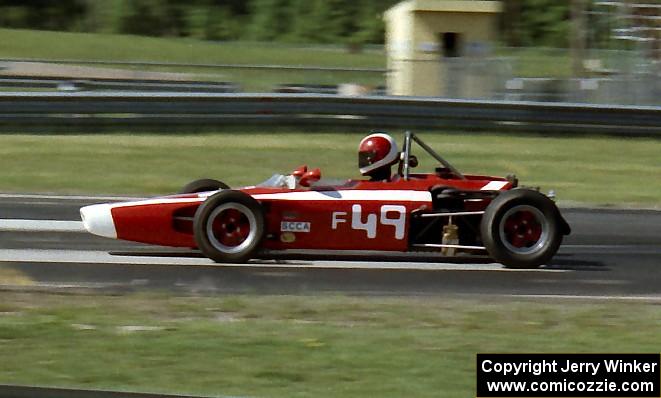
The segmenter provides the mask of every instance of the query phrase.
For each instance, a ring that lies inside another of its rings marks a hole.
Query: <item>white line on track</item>
[[[0,262],[67,263],[80,263],[93,265],[102,264],[151,265],[176,266],[180,265],[191,266],[214,266],[223,267],[225,264],[218,264],[206,258],[174,257],[120,256],[110,254],[104,251],[48,250],[20,249],[1,249],[0,254]],[[325,260],[319,261],[289,260],[285,262],[265,261],[258,260],[243,264],[227,264],[227,266],[237,267],[237,266],[257,269],[261,267],[284,268],[352,269],[382,269],[405,270],[436,270],[459,271],[524,272],[571,272],[567,270],[541,269],[526,270],[508,269],[497,263],[485,264],[431,263],[415,262],[380,262],[358,261],[333,261]]]
[[[658,245],[654,245],[628,244],[600,244],[602,245],[594,244],[581,244],[583,245],[575,244],[565,244],[560,247],[566,248],[589,249],[633,249],[643,247],[658,247]]]
[[[57,195],[35,194],[0,194],[0,199],[32,199],[55,200],[76,200],[105,201],[103,200],[112,201],[125,201],[146,199],[143,197],[133,197],[111,196],[96,196],[74,195]]]
[[[39,220],[14,219],[0,219],[0,232],[85,232],[82,221]]]
[[[661,245],[648,244],[646,245],[638,244],[640,245],[630,244],[629,245],[621,244],[619,245],[562,245],[560,248],[560,253],[602,254],[606,253],[611,254],[661,254]]]

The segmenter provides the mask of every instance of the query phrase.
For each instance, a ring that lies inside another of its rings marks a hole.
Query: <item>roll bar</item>
[[[410,172],[410,166],[409,164],[411,152],[412,142],[416,143],[426,151],[430,155],[459,178],[465,180],[466,178],[462,173],[437,153],[413,133],[407,130],[405,133],[403,151],[402,168],[402,172],[404,180],[409,180]]]

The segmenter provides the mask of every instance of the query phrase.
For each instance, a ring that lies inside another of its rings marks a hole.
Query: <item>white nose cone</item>
[[[93,234],[105,237],[116,239],[117,235],[111,212],[112,205],[108,204],[98,204],[82,207],[80,210],[81,217],[86,230]]]

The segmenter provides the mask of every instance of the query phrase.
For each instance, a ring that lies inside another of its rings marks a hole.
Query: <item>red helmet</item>
[[[390,135],[383,133],[372,133],[361,140],[359,147],[359,168],[362,175],[369,175],[383,168],[388,167],[397,162],[399,152],[395,141]]]

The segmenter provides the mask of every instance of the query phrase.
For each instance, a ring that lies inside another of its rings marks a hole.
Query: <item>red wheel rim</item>
[[[247,207],[242,204],[233,202],[221,205],[215,209],[210,215],[206,224],[206,230],[209,241],[217,250],[228,254],[239,253],[248,248],[256,240],[256,234],[257,222],[255,216]]]
[[[505,222],[505,236],[512,246],[519,248],[530,247],[540,240],[542,229],[542,225],[536,220],[535,216],[532,212],[523,210],[525,211],[519,211],[509,216]]]
[[[216,216],[212,224],[212,229],[214,237],[223,245],[229,247],[233,247],[238,246],[246,240],[249,235],[250,229],[250,223],[247,217],[243,213],[236,209],[226,209]]]
[[[521,254],[528,254],[540,250],[546,243],[548,239],[548,223],[542,212],[535,207],[527,205],[519,205],[508,210],[501,219],[499,231],[503,243],[508,250]]]

